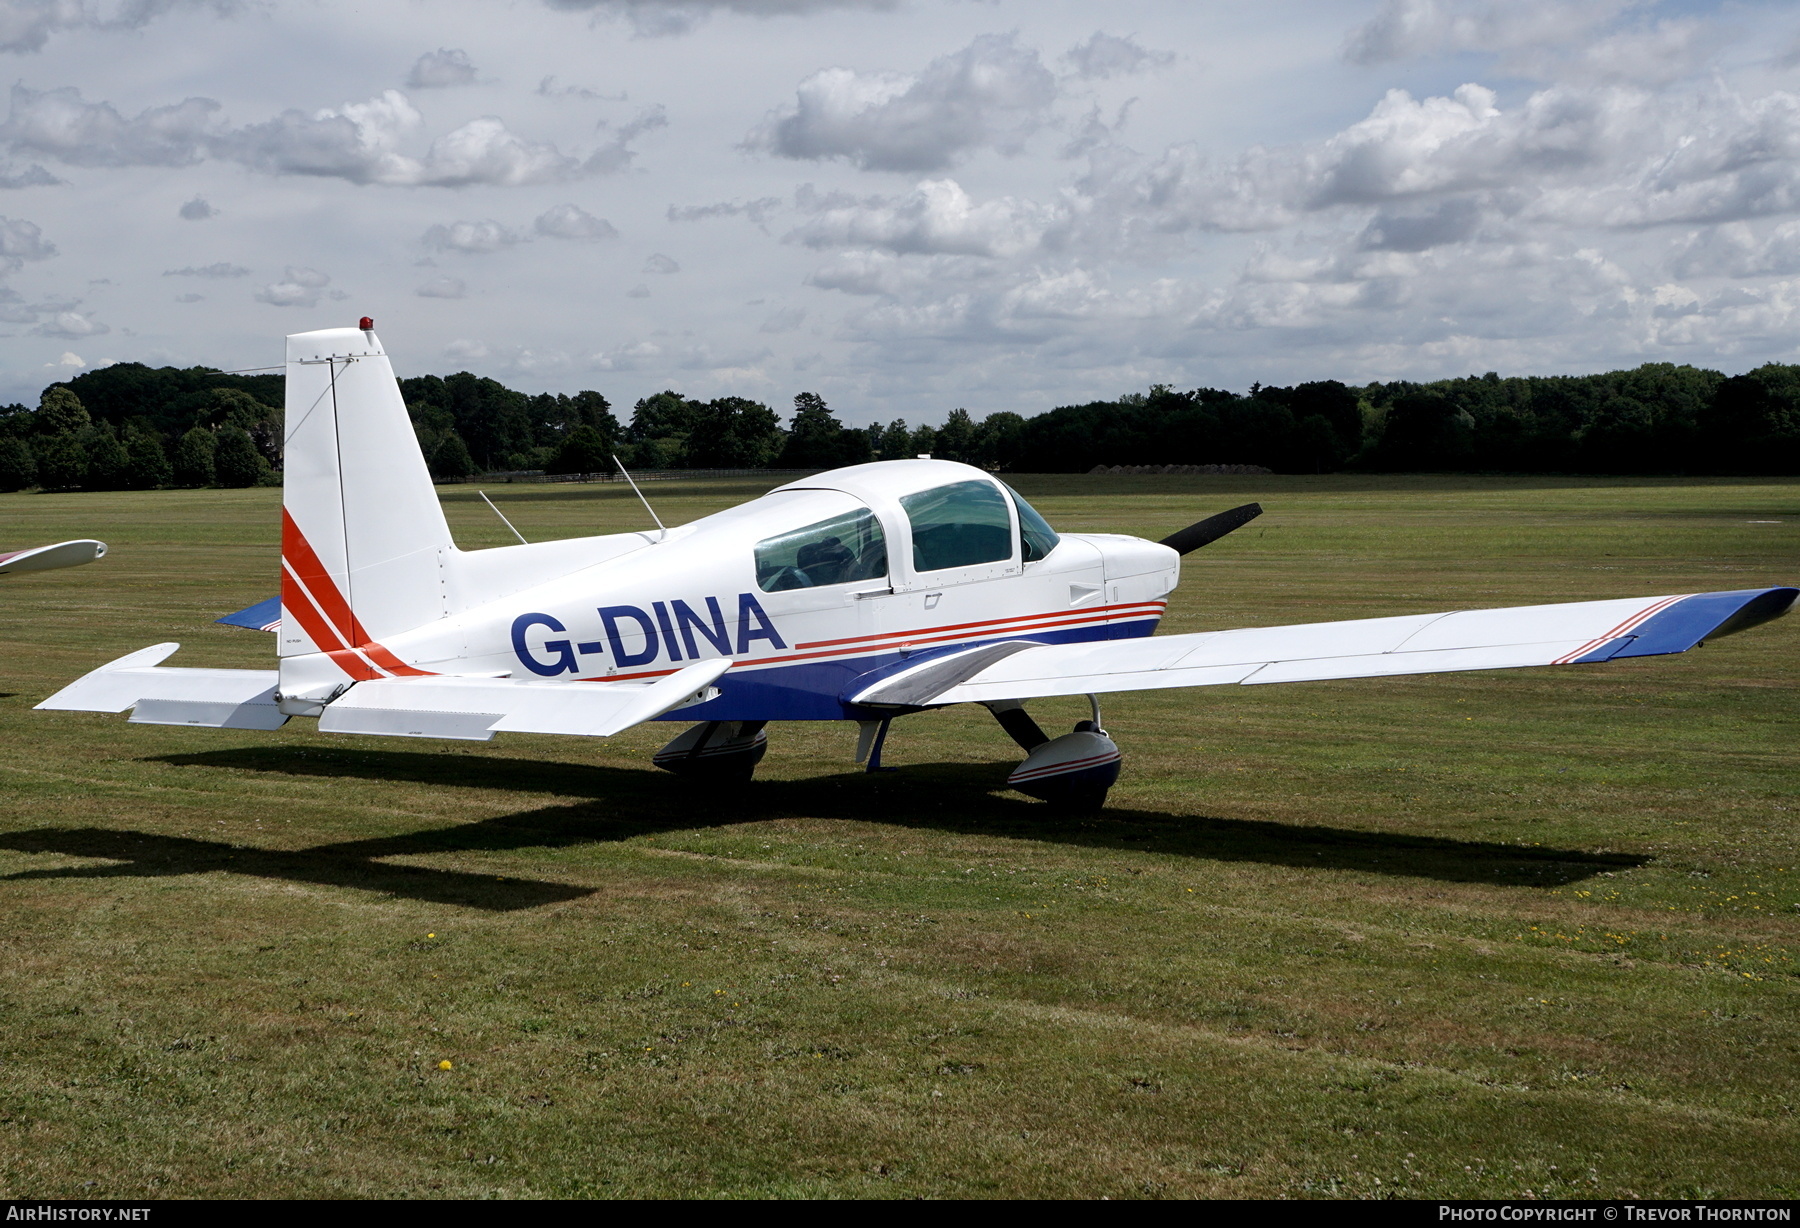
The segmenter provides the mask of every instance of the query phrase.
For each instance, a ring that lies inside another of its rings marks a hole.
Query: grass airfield
[[[89,568],[0,581],[0,1197],[1751,1197],[1800,1195],[1800,619],[1790,618],[1686,655],[1612,665],[1116,696],[1104,708],[1127,768],[1101,817],[1063,818],[1003,787],[1018,754],[984,711],[953,709],[896,722],[879,776],[853,767],[854,725],[777,725],[755,784],[723,795],[690,788],[648,765],[679,725],[651,724],[606,742],[504,734],[485,745],[321,736],[303,719],[274,734],[127,725],[122,717],[28,711],[86,668],[162,639],[185,645],[171,664],[268,667],[274,638],[209,622],[277,591],[277,490],[0,496],[0,549],[97,535],[113,552]],[[1161,535],[1251,498],[1266,516],[1189,559],[1165,631],[1757,586],[1800,578],[1800,480],[1022,477],[1016,483],[1057,527]],[[531,540],[641,528],[645,516],[628,489],[538,486],[489,491]],[[669,482],[647,491],[671,524],[731,505],[763,486]],[[471,549],[513,540],[469,487],[442,489],[457,540]],[[1086,713],[1082,700],[1033,707],[1054,734]]]

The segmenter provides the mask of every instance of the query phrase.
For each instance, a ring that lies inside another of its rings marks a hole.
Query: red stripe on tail
[[[431,671],[423,671],[405,663],[384,646],[372,641],[285,506],[282,512],[283,608],[292,612],[315,644],[354,679],[370,680],[387,676],[432,676]]]

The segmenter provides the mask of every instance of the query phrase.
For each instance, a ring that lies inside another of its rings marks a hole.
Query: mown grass
[[[479,746],[321,736],[303,720],[274,735],[132,726],[115,717],[29,712],[30,704],[94,664],[161,639],[185,643],[176,664],[266,665],[271,639],[208,622],[274,592],[276,491],[0,497],[0,547],[95,534],[114,548],[97,566],[0,582],[0,1196],[1793,1196],[1800,1191],[1800,844],[1795,776],[1800,622],[1781,622],[1684,656],[1610,666],[1121,696],[1106,705],[1128,769],[1102,817],[1063,819],[1002,787],[1016,755],[980,710],[927,714],[897,724],[882,776],[856,772],[848,726],[778,726],[756,785],[722,794],[694,790],[648,767],[667,724],[596,742],[508,735]],[[1059,526],[1157,535],[1252,497],[1269,513],[1190,561],[1167,630],[1763,585],[1800,575],[1800,482],[1409,479],[1026,478],[1017,483]],[[627,491],[516,486],[491,493],[533,539],[639,527],[644,513]],[[650,494],[671,523],[757,493],[745,484],[658,486]],[[469,489],[446,489],[446,506],[465,546],[512,540]],[[1039,705],[1046,726],[1083,715],[1073,700]]]

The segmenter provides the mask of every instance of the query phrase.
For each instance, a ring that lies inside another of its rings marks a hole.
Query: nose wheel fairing
[[[1004,730],[1028,753],[1026,759],[1009,775],[1008,786],[1062,810],[1091,811],[1100,809],[1121,771],[1122,757],[1118,747],[1101,726],[1097,696],[1089,696],[1092,718],[1077,723],[1072,733],[1049,739],[1019,701],[996,701],[986,705]]]
[[[653,765],[685,778],[710,782],[733,783],[749,781],[767,749],[765,721],[709,721],[692,726],[667,744],[652,758]]]

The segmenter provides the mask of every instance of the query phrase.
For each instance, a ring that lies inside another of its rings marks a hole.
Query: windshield
[[[982,481],[964,481],[905,496],[900,501],[910,521],[912,532],[914,569],[920,572],[1006,560],[1012,556],[1012,523],[1004,497],[993,483]]]
[[[1018,514],[1023,561],[1029,563],[1045,558],[1060,542],[1059,536],[1036,510],[1015,490],[1008,485],[1007,490],[1012,497]]]
[[[887,574],[887,553],[879,524],[870,510],[863,508],[762,540],[756,545],[754,553],[757,584],[764,593],[882,578]]]

